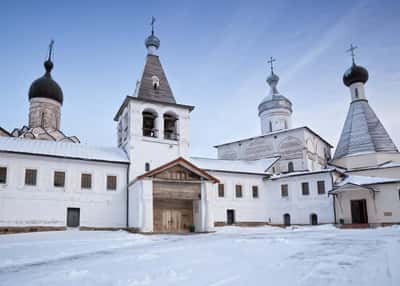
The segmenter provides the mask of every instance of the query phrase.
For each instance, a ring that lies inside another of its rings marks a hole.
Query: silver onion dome
[[[160,42],[159,38],[152,33],[151,35],[146,38],[145,43],[146,48],[149,48],[150,46],[154,46],[157,50],[160,46]]]
[[[267,110],[276,109],[286,109],[292,112],[292,104],[289,99],[288,100],[285,96],[281,95],[277,89],[277,85],[279,81],[279,76],[272,72],[270,76],[266,80],[270,87],[270,91],[269,95],[262,100],[258,107],[259,114],[260,114]]]

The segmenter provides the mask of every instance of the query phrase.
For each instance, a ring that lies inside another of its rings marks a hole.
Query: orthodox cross
[[[347,50],[346,51],[346,52],[350,52],[352,59],[353,64],[355,64],[355,55],[354,50],[358,48],[357,46],[353,46],[353,44],[351,44],[349,49]]]
[[[152,29],[152,35],[154,35],[154,28],[155,18],[153,15],[152,18],[150,25],[151,23]]]
[[[51,61],[52,51],[53,53],[54,40],[51,40],[49,46],[48,60]]]
[[[270,57],[270,59],[266,62],[270,64],[271,71],[272,75],[274,73],[273,70],[273,62],[274,62],[277,60],[272,57]]]

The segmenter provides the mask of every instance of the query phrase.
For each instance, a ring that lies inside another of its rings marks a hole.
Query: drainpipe
[[[126,216],[126,226],[127,230],[129,227],[129,177],[130,167],[131,163],[128,164],[127,173],[127,185],[126,187],[127,195]]]
[[[333,194],[333,205],[334,219],[334,223],[336,226],[336,196],[337,195]],[[334,182],[332,173],[330,171],[331,183],[331,187],[333,190],[334,186]]]

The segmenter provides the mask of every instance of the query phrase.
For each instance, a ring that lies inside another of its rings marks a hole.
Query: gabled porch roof
[[[136,178],[135,181],[137,180],[141,180],[145,178],[153,178],[157,175],[171,168],[179,165],[180,166],[194,173],[203,179],[210,181],[214,183],[219,183],[219,180],[198,167],[182,157],[178,157],[178,158],[172,161],[160,166],[141,175]]]

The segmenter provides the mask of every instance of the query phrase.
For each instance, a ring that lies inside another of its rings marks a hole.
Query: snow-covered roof
[[[323,173],[328,173],[334,171],[339,171],[335,168],[327,168],[329,169],[325,169],[314,171],[300,171],[287,173],[277,174],[272,175],[270,179],[277,179],[289,177],[298,176],[311,175]]]
[[[97,161],[117,162],[128,163],[129,161],[127,156],[122,149],[114,147],[97,147],[74,143],[64,142],[59,142],[43,140],[26,139],[11,137],[0,137],[0,152],[18,153],[25,154],[49,156],[65,158],[79,159]]]
[[[360,185],[361,186],[379,184],[400,182],[400,178],[393,178],[375,177],[367,176],[349,175],[342,181],[336,184],[336,187],[340,187],[345,185],[348,184]]]
[[[239,173],[264,174],[280,157],[275,157],[256,160],[226,160],[207,158],[191,157],[189,161],[203,170],[214,171],[236,172]]]

